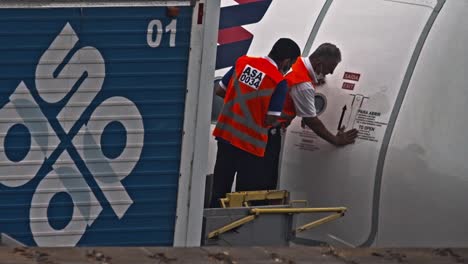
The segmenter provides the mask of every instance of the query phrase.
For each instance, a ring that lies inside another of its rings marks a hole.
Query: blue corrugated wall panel
[[[0,9],[0,231],[27,245],[51,246],[100,245],[104,246],[131,245],[173,245],[174,233],[188,64],[192,7],[181,7],[180,14],[175,20],[166,16],[166,7],[108,7],[102,8],[18,9]]]

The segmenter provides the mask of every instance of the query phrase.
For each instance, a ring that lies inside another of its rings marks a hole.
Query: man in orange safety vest
[[[236,184],[236,191],[265,190],[268,186],[268,182],[263,171],[263,160],[268,139],[268,132],[272,125],[277,122],[280,117],[287,91],[287,84],[283,76],[290,68],[300,54],[300,47],[291,39],[282,38],[277,41],[267,57],[255,57],[243,56],[237,59],[235,64],[215,86],[216,94],[224,98],[223,109],[220,114],[213,134],[218,141],[218,146],[213,179],[213,185],[211,207],[218,207],[220,198],[225,197],[226,193],[230,192],[234,177],[237,173]]]

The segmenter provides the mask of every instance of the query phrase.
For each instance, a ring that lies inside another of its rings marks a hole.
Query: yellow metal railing
[[[228,193],[225,198],[220,199],[221,206],[222,208],[237,207],[249,207],[252,201],[267,201],[271,203],[278,204],[284,204],[288,203],[289,196],[289,192],[284,190],[273,190],[269,191],[265,190],[263,191],[254,191],[240,192]]]
[[[249,210],[249,215],[226,225],[213,231],[208,234],[208,238],[210,239],[218,236],[233,229],[255,220],[260,214],[288,214],[311,213],[332,213],[332,214],[306,224],[301,226],[292,232],[297,233],[302,232],[337,219],[344,216],[347,209],[346,207],[313,208],[303,207],[305,208],[253,208]],[[289,191],[253,191],[251,192],[239,192],[227,194],[226,198],[220,199],[221,206],[224,208],[235,207],[249,207],[250,201],[260,201],[260,200],[277,202],[277,204],[283,204],[303,203],[308,204],[305,200],[292,201],[289,203]]]

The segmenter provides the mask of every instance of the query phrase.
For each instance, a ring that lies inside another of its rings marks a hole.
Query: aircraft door
[[[433,1],[340,0],[334,0],[325,17],[312,46],[311,53],[320,44],[326,42],[334,43],[341,49],[342,61],[331,76],[327,76],[327,83],[315,90],[326,98],[327,106],[319,116],[329,130],[336,134],[339,124],[344,125],[348,129],[355,128],[359,130],[359,137],[354,145],[338,148],[322,140],[309,129],[301,129],[300,118],[296,118],[288,130],[283,149],[281,169],[281,188],[292,191],[293,199],[305,199],[309,201],[309,205],[317,207],[346,206],[349,210],[345,217],[337,221],[299,235],[307,239],[335,242],[351,246],[360,246],[370,234],[376,169],[384,135],[388,127],[388,123],[409,64],[419,38],[437,2]],[[298,223],[311,221],[311,216],[304,216]]]

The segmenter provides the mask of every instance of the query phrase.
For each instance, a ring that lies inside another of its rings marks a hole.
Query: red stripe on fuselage
[[[253,35],[249,32],[243,28],[239,26],[240,27],[233,27],[219,30],[218,37],[218,44],[221,45],[232,43],[249,39],[253,38]]]

